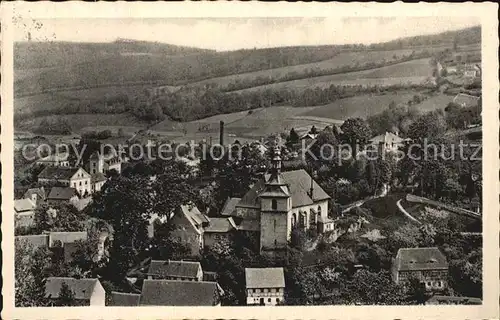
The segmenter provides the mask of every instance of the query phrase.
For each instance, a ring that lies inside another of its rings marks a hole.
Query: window
[[[274,231],[276,231],[276,220],[274,220]]]
[[[277,240],[275,238],[274,243],[275,248],[277,245]]]
[[[268,298],[268,302],[271,302],[271,298]]]
[[[280,303],[280,299],[278,298],[276,298],[276,303]]]
[[[271,206],[272,206],[272,210],[277,210],[277,201],[276,199],[272,199]]]
[[[79,183],[79,186],[83,185],[82,184],[81,180]]]

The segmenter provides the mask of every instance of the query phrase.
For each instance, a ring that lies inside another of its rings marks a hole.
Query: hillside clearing
[[[269,89],[281,89],[285,88],[294,89],[304,89],[310,87],[326,87],[332,85],[387,85],[413,83],[419,84],[432,76],[432,69],[430,63],[430,59],[419,59],[379,68],[362,71],[323,76],[283,82],[266,85],[235,91],[235,93]]]

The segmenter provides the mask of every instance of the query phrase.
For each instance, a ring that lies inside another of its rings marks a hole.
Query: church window
[[[315,222],[316,224],[315,218],[315,214],[313,210],[313,209],[310,210],[309,223],[311,227],[314,226]]]
[[[297,216],[295,212],[293,215],[293,219],[292,226],[295,226],[297,222]]]
[[[274,222],[274,231],[276,231],[276,220],[272,221]]]
[[[277,210],[277,201],[276,199],[272,199],[272,204],[271,202],[272,210]]]

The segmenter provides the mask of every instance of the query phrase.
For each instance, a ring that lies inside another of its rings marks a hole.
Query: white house
[[[15,222],[15,227],[29,227],[34,225],[34,219],[35,215],[36,203],[31,200],[33,199],[20,199],[14,200]]]
[[[75,168],[63,167],[54,167],[48,166],[42,170],[38,176],[38,181],[40,184],[55,183],[61,184],[63,186],[73,188],[77,191],[80,196],[89,195],[92,193],[91,176],[90,174],[86,172],[83,168],[79,167]]]
[[[285,285],[284,272],[283,268],[245,268],[246,291],[247,301],[247,305],[276,305],[283,302],[284,300]]]

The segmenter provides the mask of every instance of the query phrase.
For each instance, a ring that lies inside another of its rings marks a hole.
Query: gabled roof
[[[219,304],[220,298],[220,293],[219,288],[216,282],[194,281],[159,280],[158,280],[144,280],[140,302],[141,306],[149,305],[150,306],[214,306]]]
[[[103,173],[97,172],[93,174],[91,174],[91,182],[94,183],[104,181],[108,180],[107,179]]]
[[[236,205],[240,202],[241,198],[228,198],[221,212],[221,215],[226,216],[236,215]]]
[[[42,170],[38,175],[38,179],[43,179],[64,180],[68,180],[74,176],[74,174],[81,168],[60,167],[56,167],[48,166]]]
[[[280,175],[283,182],[288,185],[288,188],[292,198],[292,207],[294,208],[312,204],[316,201],[326,200],[331,198],[314,180],[313,183],[313,193],[312,198],[309,193],[311,186],[311,177],[304,169],[282,172]],[[265,183],[269,178],[270,175],[266,174],[265,178],[258,181],[243,197],[236,207],[244,207],[259,208],[259,204],[258,197],[260,193],[264,191]]]
[[[425,270],[440,269],[448,269],[448,264],[446,258],[437,247],[428,247],[424,248],[399,248],[395,261],[397,270],[400,271]]]
[[[260,231],[260,221],[258,220],[251,220],[245,219],[244,221],[243,219],[237,227],[238,230],[243,231],[251,231],[255,232]]]
[[[179,207],[179,211],[188,218],[189,221],[193,223],[197,226],[201,226],[204,223],[208,223],[209,221],[207,217],[205,215],[201,214],[197,207],[194,205],[189,204],[187,205],[182,205]]]
[[[478,305],[482,304],[482,300],[480,298],[474,297],[467,297],[447,296],[435,295],[426,301],[426,304],[450,304],[452,303],[470,305]]]
[[[388,142],[401,143],[404,139],[395,134],[391,132],[385,132],[385,133],[374,137],[370,139],[370,142],[373,144],[385,143]]]
[[[33,249],[36,249],[40,247],[48,247],[49,241],[49,236],[46,234],[43,234],[39,235],[35,235],[17,236],[15,237],[15,241],[24,242],[28,243]]]
[[[236,230],[237,228],[232,218],[233,217],[216,217],[214,218],[210,218],[210,220],[209,224],[205,227],[204,228],[204,232],[207,233],[224,233],[229,232],[233,230]]]
[[[49,235],[49,246],[51,247],[53,246],[55,241],[60,241],[62,245],[69,243],[71,243],[82,240],[83,241],[87,240],[87,232],[83,231],[84,232],[50,232]]]
[[[284,288],[285,286],[284,272],[283,268],[245,268],[246,288]]]
[[[45,191],[43,187],[39,187],[41,188],[31,188],[26,191],[23,197],[23,198],[27,199],[31,199],[32,195],[35,194],[37,195],[37,199],[45,200],[46,198],[46,196]]]
[[[15,211],[19,213],[28,211],[32,211],[35,210],[36,206],[34,202],[29,199],[17,199],[19,200],[14,200],[14,207]]]
[[[463,106],[466,107],[476,106],[478,104],[479,98],[479,97],[466,94],[462,93],[459,93],[454,97],[453,102]]]
[[[69,200],[73,197],[77,195],[76,189],[67,187],[53,187],[50,191],[48,196],[47,199],[50,200]]]
[[[80,300],[89,300],[91,297],[95,287],[99,281],[98,279],[79,279],[64,277],[48,277],[45,286],[46,297],[55,299],[59,297],[59,294],[63,283],[66,283],[73,292],[74,294],[74,298]]]
[[[157,260],[152,260],[148,270],[148,274],[161,276],[162,277],[178,277],[193,278],[197,278],[198,273],[201,269],[201,265],[199,262],[189,261]]]
[[[141,295],[140,294],[126,293],[125,293],[113,291],[111,293],[111,305],[114,306],[139,306],[139,303]]]

